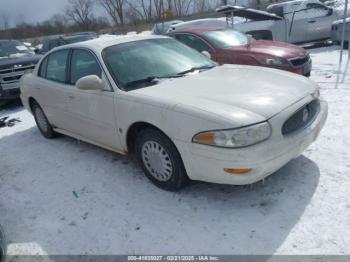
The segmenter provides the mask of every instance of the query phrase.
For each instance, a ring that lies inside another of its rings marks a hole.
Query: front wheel
[[[54,131],[45,114],[41,107],[36,103],[33,103],[32,107],[32,111],[35,119],[35,121],[40,131],[43,136],[49,139],[51,139],[57,136],[57,133],[55,132]]]
[[[137,138],[135,148],[138,160],[147,177],[159,188],[170,191],[175,191],[181,189],[187,184],[189,180],[180,155],[172,141],[161,132],[155,129],[149,128],[141,131]]]

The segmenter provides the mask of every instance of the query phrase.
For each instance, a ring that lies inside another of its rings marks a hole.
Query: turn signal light
[[[229,174],[237,175],[246,174],[252,171],[252,169],[250,168],[224,168],[224,172],[225,172]]]

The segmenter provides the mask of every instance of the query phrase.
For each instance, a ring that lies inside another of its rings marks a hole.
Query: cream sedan
[[[279,70],[246,66],[218,65],[194,50],[168,37],[154,36],[131,36],[112,39],[98,39],[66,46],[53,50],[42,59],[33,73],[21,78],[21,98],[26,108],[33,114],[39,129],[46,138],[53,138],[58,132],[123,154],[135,153],[147,177],[157,186],[166,190],[176,190],[182,188],[190,179],[218,183],[240,185],[254,183],[273,173],[294,158],[300,155],[318,136],[327,118],[327,103],[320,98],[318,86],[307,78]]]

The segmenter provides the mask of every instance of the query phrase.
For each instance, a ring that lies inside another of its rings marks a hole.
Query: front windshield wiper
[[[183,76],[190,73],[197,71],[199,71],[208,70],[213,68],[217,66],[215,65],[205,65],[207,66],[195,67],[194,67],[188,70],[178,73],[177,76]]]
[[[205,65],[207,66],[195,67],[194,67],[188,70],[178,73],[174,75],[160,76],[149,76],[145,78],[132,81],[126,83],[125,86],[126,87],[128,88],[138,86],[144,84],[156,84],[160,81],[157,80],[172,78],[177,78],[184,77],[186,74],[200,70],[208,70],[212,68],[216,67],[216,65]]]
[[[137,86],[141,84],[147,84],[158,83],[160,79],[174,78],[178,78],[182,76],[177,74],[176,75],[160,76],[150,76],[145,78],[132,81],[126,83],[125,86],[128,87],[132,87]]]

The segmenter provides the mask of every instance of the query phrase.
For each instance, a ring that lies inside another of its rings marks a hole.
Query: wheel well
[[[128,153],[134,153],[135,143],[137,136],[141,131],[147,128],[151,128],[157,130],[161,132],[166,136],[168,137],[164,132],[155,126],[151,124],[144,122],[137,122],[130,126],[130,127],[128,130],[126,140]]]

